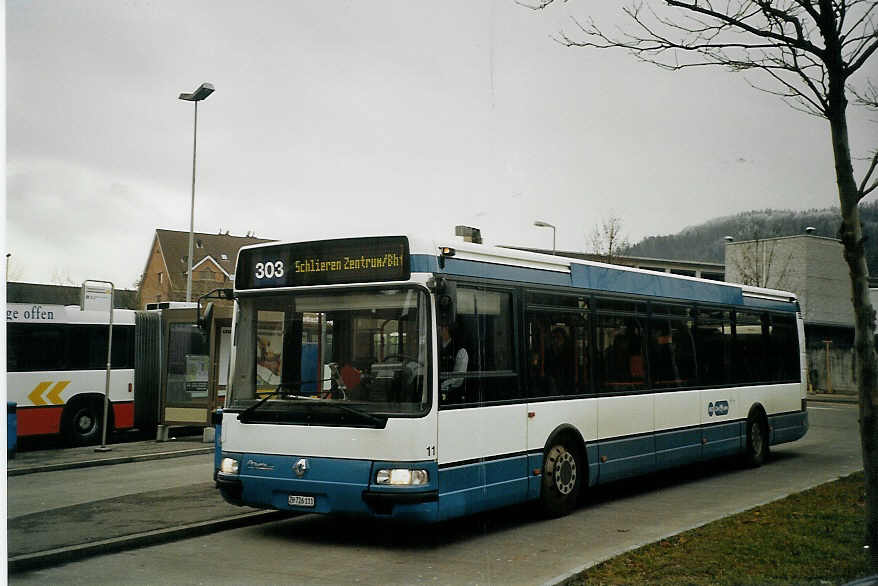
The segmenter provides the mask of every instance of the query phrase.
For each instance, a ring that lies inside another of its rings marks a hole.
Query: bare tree
[[[878,2],[872,0],[665,0],[635,0],[635,4],[621,9],[629,16],[630,28],[609,34],[592,19],[580,20],[574,18],[572,32],[562,31],[555,40],[570,47],[627,50],[637,59],[671,70],[720,65],[732,71],[751,73],[747,80],[753,87],[776,95],[794,108],[826,119],[829,123],[842,222],[839,233],[850,275],[855,322],[856,377],[859,385],[859,422],[866,483],[866,546],[870,549],[872,569],[878,570],[878,366],[874,338],[874,312],[869,298],[868,275],[858,203],[878,186],[874,173],[878,162],[878,150],[874,153],[860,182],[855,177],[850,149],[847,118],[848,94],[852,94],[862,102],[875,104],[878,94],[870,83],[862,94],[851,88],[855,77],[878,50]],[[556,0],[540,0],[530,8],[545,9]]]
[[[593,253],[601,256],[606,263],[613,263],[618,254],[631,246],[629,242],[622,232],[622,220],[618,217],[614,216],[610,216],[594,226],[590,236],[590,242]]]
[[[13,260],[11,254],[7,254],[6,259],[6,282],[13,282],[20,281],[23,277],[25,272],[23,266]]]
[[[54,284],[64,286],[78,286],[79,284],[74,281],[70,274],[68,269],[62,269],[58,267],[55,267],[52,272],[51,281]]]

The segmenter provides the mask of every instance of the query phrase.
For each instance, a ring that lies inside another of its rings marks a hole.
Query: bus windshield
[[[241,421],[345,425],[369,425],[386,422],[387,417],[417,415],[427,412],[430,402],[427,381],[428,330],[425,294],[413,288],[393,288],[381,290],[266,295],[240,298],[236,329],[236,352],[227,410],[242,410]]]

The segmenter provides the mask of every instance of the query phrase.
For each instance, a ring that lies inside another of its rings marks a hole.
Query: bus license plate
[[[315,507],[315,498],[312,496],[288,495],[288,504],[292,506]]]

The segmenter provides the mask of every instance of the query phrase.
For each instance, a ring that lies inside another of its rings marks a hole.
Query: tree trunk
[[[856,379],[859,386],[859,422],[865,481],[865,545],[869,548],[871,568],[878,572],[878,411],[878,361],[876,357],[874,335],[874,314],[869,295],[868,271],[865,257],[863,236],[858,207],[859,195],[852,168],[848,137],[843,89],[839,92],[834,92],[831,82],[829,115],[842,221],[839,234],[844,247],[844,258],[849,268],[853,306],[855,317],[855,349]]]

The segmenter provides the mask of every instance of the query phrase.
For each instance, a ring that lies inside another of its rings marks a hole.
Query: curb
[[[144,461],[166,459],[202,454],[210,454],[216,450],[212,445],[207,447],[167,452],[160,452],[156,453],[77,461],[53,464],[46,464],[7,469],[7,476],[10,477],[42,472],[56,471],[97,466],[102,466]]]
[[[257,511],[226,518],[143,532],[120,537],[11,557],[8,560],[8,573],[10,574],[49,567],[80,560],[93,556],[164,543],[187,538],[200,536],[224,530],[244,527],[278,520],[292,516],[289,512],[279,511]]]
[[[821,403],[852,404],[858,404],[858,397],[854,395],[821,395],[817,396],[813,395],[808,395],[806,398],[808,402]]]

